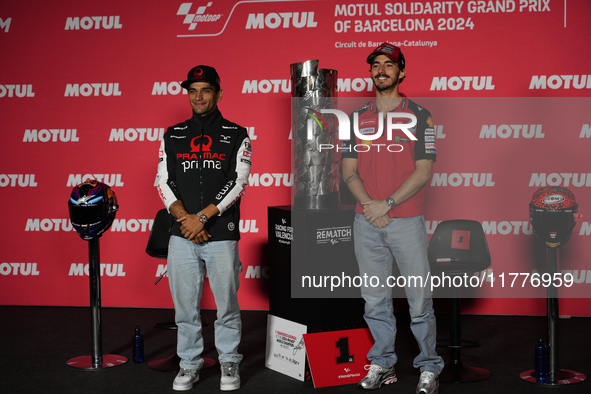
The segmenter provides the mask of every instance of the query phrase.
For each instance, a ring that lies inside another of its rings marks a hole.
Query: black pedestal
[[[316,276],[320,272],[327,276],[358,276],[359,272],[355,258],[352,232],[354,213],[353,207],[343,207],[337,210],[323,211],[306,211],[292,210],[291,206],[268,207],[269,271],[269,314],[305,325],[309,333],[366,327],[363,318],[364,302],[360,295],[359,289],[335,289],[315,287],[302,289],[301,280],[302,275]]]
[[[87,370],[98,370],[122,365],[128,361],[126,357],[111,354],[103,355],[102,342],[101,296],[100,273],[100,246],[99,237],[88,241],[89,257],[89,276],[90,298],[91,326],[91,340],[92,344],[91,351],[91,355],[80,356],[68,360],[67,365],[76,368]]]
[[[573,384],[582,382],[586,380],[586,376],[580,372],[569,370],[559,368],[558,353],[559,348],[558,343],[558,336],[559,300],[558,289],[553,282],[547,289],[547,298],[548,342],[549,347],[548,358],[548,374],[543,382],[537,380],[535,370],[529,370],[520,374],[521,378],[528,382],[544,386],[556,386]],[[558,252],[557,248],[547,247],[547,269],[552,278],[559,272]]]

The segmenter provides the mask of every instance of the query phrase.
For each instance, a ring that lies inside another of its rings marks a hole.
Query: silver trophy
[[[324,210],[340,208],[339,179],[339,156],[336,150],[338,143],[337,133],[338,125],[336,117],[330,115],[326,116],[321,113],[321,109],[337,109],[337,70],[318,69],[318,60],[311,60],[300,63],[291,64],[292,110],[292,168],[294,175],[294,183],[292,189],[292,205],[294,209],[307,210]]]

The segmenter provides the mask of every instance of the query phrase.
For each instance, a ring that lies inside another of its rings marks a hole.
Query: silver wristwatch
[[[206,224],[208,220],[207,216],[202,213],[203,212],[198,212],[197,214],[200,222]]]
[[[386,204],[388,205],[391,210],[395,205],[396,205],[394,200],[390,197],[389,197],[385,199]]]

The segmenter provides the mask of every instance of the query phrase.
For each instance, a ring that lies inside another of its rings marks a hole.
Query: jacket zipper
[[[204,119],[202,124],[201,133],[199,155],[199,181],[200,199],[200,203],[201,211],[204,207],[203,186],[203,143],[205,124],[205,119]]]

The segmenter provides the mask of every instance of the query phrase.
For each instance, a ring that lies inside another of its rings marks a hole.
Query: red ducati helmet
[[[70,219],[72,225],[82,239],[89,240],[100,237],[103,233],[109,229],[119,208],[116,195],[109,186],[101,182],[89,179],[84,182],[74,187],[68,202]]]
[[[568,189],[561,187],[544,187],[539,189],[535,192],[529,205],[530,215],[530,220],[535,236],[543,242],[549,247],[559,247],[563,245],[569,240],[573,233],[578,217],[578,206],[574,194]]]

